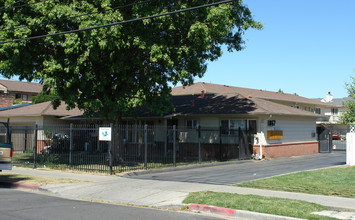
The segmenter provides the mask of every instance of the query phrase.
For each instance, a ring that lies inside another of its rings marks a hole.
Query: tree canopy
[[[190,85],[195,77],[202,77],[206,71],[207,62],[217,60],[222,54],[222,47],[226,46],[229,52],[242,50],[244,46],[243,35],[248,28],[262,29],[262,25],[254,20],[248,7],[240,0],[234,2],[159,17],[74,33],[52,36],[38,39],[0,44],[0,74],[6,77],[18,76],[22,80],[38,80],[44,84],[46,89],[56,93],[54,103],[57,107],[62,99],[70,109],[76,107],[84,110],[88,116],[98,111],[102,117],[110,119],[119,119],[123,114],[128,115],[133,113],[136,106],[147,105],[151,111],[162,114],[170,107],[167,101],[170,97],[171,85]],[[86,0],[82,1],[52,0],[43,1],[23,7],[13,7],[22,4],[12,0],[0,0],[1,13],[0,28],[0,42],[87,28],[156,15],[211,3],[206,0],[172,0],[160,1],[154,0],[138,2],[130,0]]]
[[[60,99],[60,97],[59,97],[51,91],[41,91],[40,93],[35,96],[32,97],[31,100],[33,104],[36,104],[44,102],[51,101],[58,99]]]
[[[355,78],[353,77],[351,77],[351,81],[350,83],[346,83],[346,87],[348,92],[348,96],[352,98],[354,100],[352,101],[348,101],[344,103],[343,102],[344,106],[348,108],[348,111],[343,113],[340,117],[340,122],[343,124],[350,125],[354,126],[355,124]]]

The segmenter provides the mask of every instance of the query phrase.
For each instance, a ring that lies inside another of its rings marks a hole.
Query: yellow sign
[[[267,133],[267,138],[270,140],[278,139],[282,139],[283,137],[283,131],[281,130],[268,130]]]

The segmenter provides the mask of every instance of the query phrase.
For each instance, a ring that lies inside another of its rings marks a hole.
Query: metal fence
[[[326,128],[318,135],[319,147],[319,152],[324,153],[335,151],[346,151],[346,135],[349,131],[349,129],[335,128]]]
[[[250,159],[252,152],[252,145],[253,137],[249,132],[240,130],[229,132],[225,132],[218,128],[185,128],[150,126],[122,125],[118,126],[108,125],[89,125],[72,124],[68,125],[46,126],[11,126],[10,130],[14,151],[13,163],[23,166],[38,167],[49,167],[63,169],[71,169],[91,172],[107,172],[111,173],[174,166],[188,164],[239,159]],[[112,141],[99,141],[99,127],[112,127]],[[0,129],[1,135],[5,132]]]
[[[331,135],[332,139],[331,144],[333,152],[334,151],[346,151],[346,134],[351,130],[347,129],[331,129]]]

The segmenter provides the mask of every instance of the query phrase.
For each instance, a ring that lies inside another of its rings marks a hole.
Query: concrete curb
[[[10,188],[22,188],[34,190],[38,190],[40,186],[31,184],[24,183],[8,182],[0,182],[0,186],[2,186]]]
[[[148,174],[152,174],[168,172],[175,171],[189,170],[191,169],[208,167],[221,166],[233,164],[237,164],[246,163],[257,162],[253,160],[242,160],[238,161],[234,161],[222,162],[218,162],[202,164],[191,165],[176,167],[165,168],[152,170],[139,171],[129,172],[121,176],[124,177],[131,177],[143,175]]]
[[[245,219],[264,220],[299,220],[299,218],[295,218],[291,217],[281,216],[255,212],[240,210],[226,208],[214,206],[204,205],[192,203],[188,205],[188,208],[193,211],[206,212],[213,214],[220,215],[228,217],[235,217],[238,219]]]

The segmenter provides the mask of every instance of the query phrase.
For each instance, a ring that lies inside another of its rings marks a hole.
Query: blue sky
[[[244,2],[252,12],[255,20],[260,21],[264,26],[264,30],[258,31],[249,29],[245,35],[246,47],[243,51],[230,53],[226,50],[222,57],[208,65],[208,70],[203,78],[194,80],[197,82],[201,81],[242,87],[277,91],[281,89],[286,93],[293,93],[310,98],[324,97],[330,91],[336,98],[347,97],[345,83],[350,81],[350,77],[355,75],[355,0],[245,0]]]

